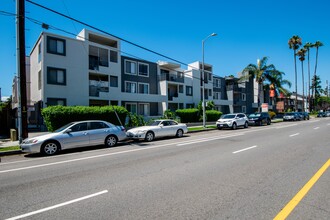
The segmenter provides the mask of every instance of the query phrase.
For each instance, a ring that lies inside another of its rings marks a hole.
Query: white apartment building
[[[213,66],[206,63],[204,67],[205,77],[202,76],[202,63],[198,61],[190,64],[187,69],[182,69],[179,64],[163,61],[153,62],[120,55],[121,43],[119,39],[84,29],[74,38],[68,37],[46,32],[41,33],[30,54],[30,90],[29,94],[32,105],[42,108],[52,105],[86,106],[120,105],[127,108],[130,112],[145,116],[161,116],[166,109],[174,110],[184,108],[196,107],[202,99],[203,83],[201,79],[205,78],[205,101],[214,101],[217,109],[224,112],[228,111],[229,107],[232,103],[226,96],[226,86],[225,79],[221,77],[213,77]]]

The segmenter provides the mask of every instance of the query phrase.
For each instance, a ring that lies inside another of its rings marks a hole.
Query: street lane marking
[[[293,137],[299,135],[301,133],[296,133],[291,135],[288,137]]]
[[[321,127],[315,127],[314,130],[316,130],[320,128]]]
[[[199,143],[209,141],[223,139],[233,137],[244,135],[244,133],[240,133],[242,134],[229,135],[220,137],[210,138],[205,138],[194,141],[189,141],[178,144],[175,146],[182,146],[186,145]]]
[[[258,147],[256,145],[254,146],[243,149],[233,152],[232,153],[234,154],[242,152],[248,150]]]
[[[25,214],[10,218],[6,219],[7,220],[15,220],[27,217],[38,214],[44,212],[54,209],[64,206],[74,203],[91,198],[97,196],[98,196],[102,194],[108,193],[108,190],[103,190],[103,191],[93,194],[79,198],[69,201],[52,206],[46,208],[31,212]]]
[[[296,124],[290,124],[292,125],[282,126],[276,127],[276,129],[280,129],[290,127],[298,125]]]
[[[286,219],[288,216],[299,203],[313,186],[328,168],[330,165],[330,159],[328,159],[328,160],[316,173],[304,186],[293,198],[278,214],[274,219],[275,220],[279,220]]]

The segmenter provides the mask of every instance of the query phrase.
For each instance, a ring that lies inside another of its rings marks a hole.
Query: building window
[[[179,103],[179,109],[183,109],[184,107],[184,103]]]
[[[213,99],[218,100],[220,100],[221,94],[220,92],[213,92]]]
[[[193,90],[192,86],[186,86],[186,95],[188,96],[192,96],[193,94]]]
[[[41,90],[42,88],[42,74],[41,69],[38,73],[38,90]]]
[[[99,66],[109,67],[109,61],[108,50],[103,48],[95,47],[97,46],[91,46],[90,44],[89,49],[89,69],[94,70],[99,70]]]
[[[214,82],[213,84],[215,88],[221,88],[221,81],[218,79],[214,79],[213,83]]]
[[[66,99],[62,98],[47,98],[47,102],[46,105],[48,106],[52,106],[59,105],[66,106]]]
[[[136,62],[132,61],[125,60],[125,73],[128,74],[134,75],[138,74],[136,72],[136,64],[137,66]]]
[[[179,85],[179,93],[183,93],[183,85]]]
[[[212,81],[212,73],[208,73],[208,80],[211,81]]]
[[[116,76],[110,76],[110,87],[118,87],[118,77]]]
[[[137,87],[136,89],[137,83],[135,82],[131,82],[125,81],[125,92],[130,93],[137,93]]]
[[[40,63],[42,59],[42,43],[40,42],[38,46],[38,63]]]
[[[150,107],[148,103],[139,103],[139,115],[148,116],[150,115]]]
[[[139,91],[139,93],[144,94],[149,94],[149,84],[145,83],[138,83]]]
[[[210,88],[208,91],[208,96],[212,96],[212,90]]]
[[[139,76],[144,76],[148,77],[149,75],[149,66],[148,64],[140,63],[139,62],[138,67]]]
[[[246,106],[242,106],[242,112],[245,113],[246,113]]]
[[[129,111],[127,112],[134,113],[136,114],[137,112],[137,104],[135,103],[126,103],[125,106],[125,108]]]
[[[47,67],[47,83],[50,84],[62,85],[66,85],[66,71],[65,69],[61,69],[57,68]]]
[[[242,101],[246,101],[246,94],[244,93],[242,93]]]
[[[116,51],[110,50],[110,62],[112,62],[117,63],[118,61],[118,52]]]
[[[194,108],[194,104],[192,103],[187,103],[186,106],[186,108]]]
[[[47,52],[50,53],[54,54],[61,55],[65,56],[66,44],[65,40],[48,36],[47,37]]]

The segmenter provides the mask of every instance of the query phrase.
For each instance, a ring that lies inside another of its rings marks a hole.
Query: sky
[[[202,41],[213,32],[218,34],[205,40],[205,63],[213,65],[213,74],[221,76],[235,75],[251,63],[256,64],[258,59],[268,56],[268,64],[273,64],[279,70],[285,73],[284,78],[292,82],[291,92],[295,90],[294,64],[293,51],[288,48],[288,41],[294,34],[302,38],[303,43],[320,41],[325,45],[319,48],[319,56],[317,72],[321,79],[323,88],[326,88],[326,80],[330,81],[330,0],[237,0],[233,1],[223,0],[168,0],[164,1],[156,0],[95,0],[91,1],[71,0],[31,0],[37,3],[69,16],[119,37],[187,64],[202,60]],[[15,16],[8,16],[5,12],[16,14],[16,0],[0,0],[0,26],[1,30],[0,39],[1,44],[0,57],[0,82],[1,94],[3,98],[10,97],[13,79],[17,72],[16,55],[16,29]],[[26,54],[29,55],[41,32],[46,31],[72,37],[86,27],[27,2],[26,3],[26,16],[61,30],[50,29],[45,31],[39,24],[26,20]],[[122,43],[122,51],[145,60],[156,62],[160,60],[165,61],[169,60],[126,43]],[[302,78],[301,63],[298,59],[297,65],[298,69],[298,93],[302,93]],[[311,76],[314,72],[315,58],[315,52],[313,48],[310,55]],[[308,75],[307,62],[304,62],[305,88],[308,81]],[[187,69],[183,64],[180,68]]]

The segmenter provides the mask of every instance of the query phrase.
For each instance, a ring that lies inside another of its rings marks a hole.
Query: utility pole
[[[16,0],[16,31],[17,51],[16,55],[17,59],[17,64],[18,86],[18,97],[19,101],[18,114],[18,128],[19,142],[21,143],[23,139],[28,138],[27,123],[27,105],[26,82],[26,64],[25,59],[26,55],[25,50],[25,0]]]

